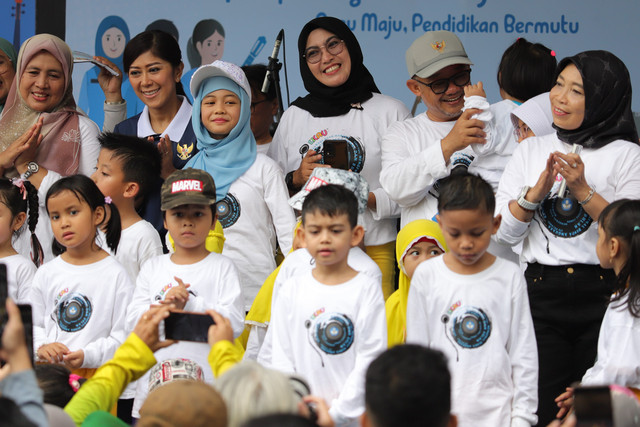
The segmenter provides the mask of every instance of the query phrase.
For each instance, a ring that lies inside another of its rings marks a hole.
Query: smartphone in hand
[[[333,168],[348,170],[350,169],[349,164],[350,166],[348,151],[348,144],[346,140],[330,140],[332,139],[323,141],[323,150],[322,152],[324,164],[330,165]]]
[[[169,316],[164,320],[165,326],[165,335],[167,339],[182,341],[202,342],[205,343],[208,341],[208,333],[209,327],[215,323],[210,315],[203,313],[198,313],[177,310],[170,312]]]

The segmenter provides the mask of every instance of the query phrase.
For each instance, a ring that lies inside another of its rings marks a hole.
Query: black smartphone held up
[[[208,340],[208,328],[215,323],[210,315],[202,313],[196,313],[176,310],[171,312],[168,317],[164,320],[165,326],[165,333],[166,339],[185,341],[202,342],[206,343]]]
[[[324,164],[330,165],[333,168],[349,170],[349,159],[347,141],[345,140],[325,140],[323,143],[323,158]]]
[[[574,408],[577,421],[576,427],[613,427],[613,419],[611,397],[610,389],[606,386],[595,386],[593,387],[578,387],[574,389]]]

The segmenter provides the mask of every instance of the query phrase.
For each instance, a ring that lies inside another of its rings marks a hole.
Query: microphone
[[[276,38],[273,49],[272,54],[269,58],[269,63],[263,84],[261,92],[266,94],[268,92],[271,80],[271,71],[274,67],[277,62],[277,56],[279,52],[281,43],[282,43],[284,36],[284,29],[281,29]]]
[[[563,177],[558,192],[558,198],[564,198],[565,193],[567,184],[565,179]],[[580,154],[581,152],[582,146],[574,143],[570,152],[571,153],[575,153]]]

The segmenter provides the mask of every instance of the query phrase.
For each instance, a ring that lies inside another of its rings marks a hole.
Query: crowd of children
[[[194,70],[189,83],[193,107],[182,90],[182,56],[173,37],[158,30],[146,31],[130,39],[122,59],[132,89],[145,105],[141,114],[123,121],[122,77],[99,75],[105,94],[105,130],[98,138],[99,154],[77,146],[74,174],[45,159],[41,132],[59,107],[41,107],[41,92],[15,101],[35,104],[14,141],[0,127],[0,168],[8,178],[0,178],[0,262],[6,265],[7,296],[18,303],[31,305],[36,373],[47,402],[62,407],[74,425],[152,425],[160,419],[173,425],[273,425],[250,419],[276,413],[299,413],[308,420],[286,419],[292,425],[345,426],[542,426],[573,411],[581,395],[576,385],[619,385],[640,392],[640,145],[632,117],[629,73],[619,59],[607,51],[588,51],[557,62],[553,50],[520,38],[504,52],[497,74],[502,101],[490,106],[481,82],[471,82],[471,62],[460,40],[449,31],[426,32],[407,50],[408,88],[427,106],[427,112],[410,119],[403,103],[380,94],[352,31],[337,18],[320,17],[304,26],[298,42],[301,74],[309,94],[294,101],[271,140],[269,129],[278,105],[274,95],[258,93],[266,69],[253,67],[248,75],[237,65],[218,60]],[[17,406],[15,419],[47,426],[37,403],[15,397],[15,383],[23,381],[30,394],[35,387],[22,346],[18,308],[8,300],[0,356],[10,364],[3,382]],[[46,50],[65,42],[42,35],[35,40],[43,50],[20,54],[12,101],[26,79],[66,94],[71,86],[55,69],[43,84],[36,79],[41,58],[61,67],[65,59]],[[200,313],[212,324],[198,341],[165,339],[163,321],[179,312]],[[329,166],[343,147],[346,164],[339,168]],[[185,409],[180,418],[167,409],[177,402]],[[85,164],[92,155],[96,168],[89,178]],[[614,161],[616,171],[596,167]],[[13,109],[0,116],[17,117]]]

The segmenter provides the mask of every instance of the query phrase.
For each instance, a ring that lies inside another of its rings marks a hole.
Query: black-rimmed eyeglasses
[[[415,78],[411,79],[423,85],[428,87],[432,90],[434,94],[441,94],[446,92],[451,82],[455,85],[459,87],[463,87],[469,84],[470,80],[470,76],[471,70],[465,70],[448,78],[446,79],[439,79],[431,83],[426,83]]]

